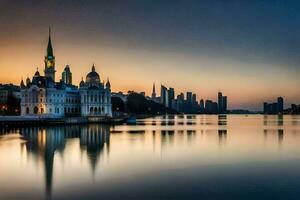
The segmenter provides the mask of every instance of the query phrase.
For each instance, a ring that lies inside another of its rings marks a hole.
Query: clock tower
[[[53,54],[53,50],[51,40],[51,31],[49,27],[49,36],[47,50],[47,55],[45,57],[45,61],[44,59],[45,64],[45,68],[44,73],[45,71],[45,77],[49,77],[53,79],[54,82],[55,80],[55,58]]]

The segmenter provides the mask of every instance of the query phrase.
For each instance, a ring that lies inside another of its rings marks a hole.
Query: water
[[[208,115],[186,115],[184,116],[171,116],[151,118],[138,121],[137,125],[120,125],[116,126],[100,125],[45,127],[36,127],[6,130],[0,130],[0,199],[134,199],[297,199],[300,194],[300,116],[294,116],[230,115],[226,116]]]

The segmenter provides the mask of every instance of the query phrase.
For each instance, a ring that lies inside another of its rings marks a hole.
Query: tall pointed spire
[[[51,29],[49,26],[49,36],[47,50],[47,56],[49,56],[53,57],[53,51],[51,39]]]
[[[155,81],[153,84],[153,91],[151,92],[155,93]]]
[[[154,81],[153,86],[152,95],[151,95],[153,99],[156,98],[155,84],[155,83]]]

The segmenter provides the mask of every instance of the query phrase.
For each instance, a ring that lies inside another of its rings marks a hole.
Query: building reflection
[[[268,129],[264,129],[264,141],[265,145],[268,137],[268,135],[274,134],[277,134],[278,146],[279,147],[281,148],[283,143],[284,135],[284,130],[282,129],[276,129],[278,130],[271,129],[273,130]]]
[[[53,177],[54,155],[58,152],[62,154],[65,148],[66,143],[67,139],[72,138],[78,138],[80,141],[80,147],[82,150],[86,150],[87,156],[91,166],[93,174],[95,170],[97,162],[105,145],[108,153],[109,153],[109,145],[110,137],[109,126],[95,125],[91,125],[87,126],[74,126],[58,127],[36,128],[38,127],[24,128],[20,129],[20,133],[27,142],[20,145],[25,145],[28,153],[37,159],[36,162],[41,161],[43,164],[45,174],[45,192],[47,198],[51,198],[52,184]]]
[[[218,124],[219,126],[226,125],[227,125],[227,115],[218,115]]]
[[[281,115],[264,115],[263,120],[263,121],[264,126],[275,125],[282,126],[284,125],[283,121],[284,123],[283,115],[279,114]]]
[[[226,144],[227,136],[227,130],[218,130],[219,145],[222,146]]]

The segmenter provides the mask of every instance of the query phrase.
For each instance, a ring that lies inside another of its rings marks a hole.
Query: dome
[[[86,79],[86,83],[100,83],[100,78],[99,74],[95,71],[95,67],[93,64],[92,69],[92,71],[87,74]]]

